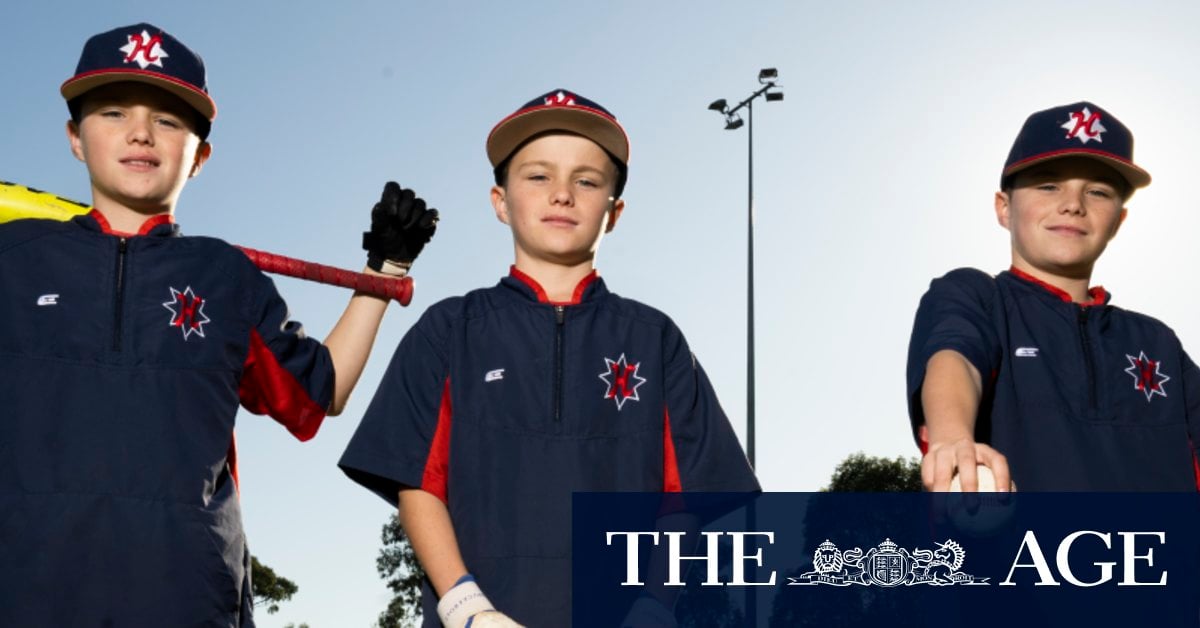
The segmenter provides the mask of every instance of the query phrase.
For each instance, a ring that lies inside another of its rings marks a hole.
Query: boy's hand
[[[416,196],[412,190],[401,188],[397,183],[389,181],[385,185],[380,201],[372,209],[370,231],[363,233],[363,247],[368,253],[368,267],[376,271],[395,276],[404,276],[424,246],[434,235],[438,218],[437,209],[427,208],[424,200]]]
[[[978,485],[976,467],[979,463],[992,469],[998,492],[1008,492],[1011,480],[1006,457],[988,445],[975,442],[970,438],[962,438],[948,443],[931,443],[928,451],[922,461],[921,475],[924,486],[927,491],[942,492],[949,491],[952,478],[958,471],[963,492],[978,492]]]

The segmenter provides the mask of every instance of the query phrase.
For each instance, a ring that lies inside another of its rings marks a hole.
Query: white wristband
[[[475,582],[474,578],[468,574],[462,578],[442,597],[437,606],[438,615],[443,625],[447,628],[464,628],[470,618],[477,613],[496,610]]]
[[[397,277],[403,277],[407,275],[408,271],[411,267],[411,262],[407,263],[384,259],[381,264],[381,268],[379,272]]]

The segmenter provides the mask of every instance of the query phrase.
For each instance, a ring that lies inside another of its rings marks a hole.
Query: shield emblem
[[[894,586],[900,584],[907,573],[904,557],[897,552],[882,552],[876,554],[872,559],[869,572],[873,581],[882,586]]]

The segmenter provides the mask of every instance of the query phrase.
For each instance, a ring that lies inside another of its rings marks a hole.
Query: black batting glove
[[[363,247],[368,253],[368,267],[375,271],[398,276],[404,276],[424,246],[434,236],[438,219],[437,209],[427,208],[424,200],[416,196],[412,190],[401,188],[397,183],[389,181],[385,185],[380,201],[372,209],[370,231],[363,233]]]

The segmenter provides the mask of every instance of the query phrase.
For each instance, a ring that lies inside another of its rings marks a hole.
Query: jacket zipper
[[[128,243],[126,238],[122,237],[118,243],[116,260],[114,310],[114,321],[112,350],[120,352],[121,344],[122,314],[124,281],[123,277]]]
[[[1090,399],[1090,407],[1093,411],[1097,409],[1097,395],[1093,354],[1087,327],[1088,315],[1086,308],[1080,307],[1077,318],[1087,375]]]
[[[565,307],[561,305],[554,306],[556,323],[555,350],[555,369],[554,392],[554,422],[561,422],[562,393],[563,355],[563,334],[565,318]]]

